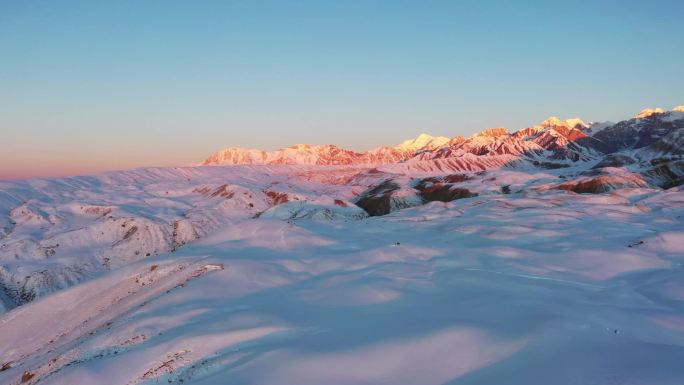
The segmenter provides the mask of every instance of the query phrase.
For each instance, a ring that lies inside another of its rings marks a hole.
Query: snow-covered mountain
[[[289,147],[283,148],[273,152],[267,152],[259,150],[239,148],[227,148],[212,155],[203,163],[204,165],[215,164],[299,164],[322,165],[342,165],[359,164],[362,155],[353,151],[340,148],[333,145],[315,145],[300,144]]]
[[[475,168],[492,163],[492,159],[468,157],[466,153],[481,157],[516,156],[518,161],[549,167],[568,167],[578,163],[597,163],[607,156],[640,149],[660,140],[666,140],[667,135],[684,128],[683,109],[682,105],[668,112],[660,108],[642,110],[636,117],[616,123],[587,123],[578,118],[563,120],[553,116],[538,124],[509,133],[505,128],[490,128],[466,138],[459,136],[453,138],[435,137],[424,134],[393,147],[387,146],[361,153],[331,145],[318,146],[310,145],[298,145],[271,152],[250,149],[228,148],[211,155],[202,164],[206,165],[225,164],[303,164],[326,165],[369,165],[374,166],[411,161],[463,158]]]
[[[204,161],[202,165],[223,164],[298,164],[321,165],[376,165],[399,162],[410,158],[418,152],[437,149],[447,144],[450,140],[445,137],[434,137],[426,134],[422,134],[415,139],[405,141],[395,147],[382,147],[362,153],[355,152],[332,145],[314,145],[300,144],[270,152],[260,150],[230,147],[213,154]]]
[[[441,136],[439,137],[434,137],[428,134],[422,133],[416,138],[412,140],[406,140],[394,148],[401,150],[408,151],[413,153],[426,150],[432,150],[440,148],[448,144],[450,140],[449,138]]]
[[[681,384],[684,373],[684,294],[684,221],[684,106],[669,111],[651,109],[618,123],[587,123],[579,119],[552,118],[514,132],[495,127],[467,137],[444,138],[425,135],[398,145],[360,153],[333,146],[297,145],[274,152],[228,148],[204,162],[225,167],[150,168],[80,177],[0,182],[0,384],[341,384],[469,384],[488,383],[543,384],[612,383]]]
[[[673,187],[684,182],[684,106],[671,110],[647,109],[630,119],[616,123],[587,123],[579,119],[549,118],[538,124],[512,132],[502,128],[491,128],[467,137],[434,137],[424,134],[393,147],[382,147],[362,154],[334,146],[297,145],[272,152],[229,148],[211,156],[205,164],[242,164],[228,175],[243,169],[246,174],[234,183],[226,183],[221,170],[212,168],[157,169],[105,174],[104,179],[67,178],[58,182],[51,180],[0,183],[0,261],[0,281],[5,307],[12,307],[79,282],[94,274],[150,256],[175,250],[185,244],[201,238],[230,223],[261,215],[278,218],[290,215],[297,218],[321,215],[331,217],[351,215],[355,202],[372,215],[421,204],[435,196],[433,189],[416,189],[414,178],[502,169],[530,172],[557,170],[566,178],[561,188],[579,192],[612,190],[621,187]],[[319,197],[322,191],[333,194],[333,201],[322,204]],[[316,181],[319,185],[301,184],[291,187],[299,178]],[[288,166],[295,175],[273,171]],[[45,259],[52,260],[49,269],[42,266]],[[288,207],[273,208],[291,201]],[[448,183],[446,189],[457,188]]]

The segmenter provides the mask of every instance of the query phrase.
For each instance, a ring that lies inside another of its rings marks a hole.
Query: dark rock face
[[[445,202],[449,202],[457,199],[468,198],[478,195],[464,188],[456,187],[456,184],[473,178],[463,174],[456,174],[443,177],[433,177],[422,179],[417,183],[415,188],[420,191],[420,195],[424,202],[438,201]]]
[[[682,160],[684,157],[684,129],[680,128],[659,139],[648,146],[638,151],[636,155],[639,158],[643,160],[651,159],[650,164],[655,165],[677,160]]]
[[[663,163],[655,163],[658,165],[644,172],[643,175],[653,184],[665,189],[675,187],[684,184],[684,160],[679,160]]]
[[[391,201],[392,193],[399,190],[400,186],[390,180],[387,180],[363,193],[357,201],[356,205],[362,208],[372,216],[379,216],[389,214],[392,207]]]
[[[532,164],[538,167],[545,169],[556,169],[565,168],[569,167],[569,165],[565,163],[544,162],[536,161],[532,161]]]
[[[467,198],[477,196],[477,194],[469,191],[468,189],[455,187],[450,184],[433,184],[432,186],[424,188],[420,193],[420,196],[427,202],[435,201],[448,202],[458,199]]]
[[[412,207],[432,201],[448,202],[452,200],[472,197],[478,195],[464,188],[457,187],[458,183],[473,179],[469,176],[464,174],[454,174],[449,176],[432,177],[411,181],[410,186],[400,186],[396,181],[387,180],[363,193],[355,203],[371,216],[380,216],[388,214],[394,210]],[[400,189],[402,194],[398,195]]]
[[[563,160],[567,159],[576,162],[582,159],[582,150],[575,145],[571,143],[566,147],[560,147],[553,150],[553,154],[550,157],[550,159],[557,160]],[[550,163],[549,161],[544,163]]]
[[[580,139],[576,142],[583,146],[595,149],[604,153],[608,154],[628,149],[637,149],[651,145],[668,134],[678,129],[684,128],[684,120],[678,120],[670,121],[662,118],[662,114],[655,114],[646,118],[625,120],[604,129],[593,136],[593,140],[584,139]]]
[[[593,167],[594,169],[598,169],[606,167],[621,167],[632,164],[636,162],[634,159],[629,156],[621,154],[609,154],[602,160]]]

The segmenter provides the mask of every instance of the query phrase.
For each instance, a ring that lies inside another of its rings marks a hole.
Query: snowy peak
[[[265,152],[265,151],[233,147],[222,150],[212,155],[203,162],[203,165],[216,164],[303,164],[326,165],[346,165],[358,163],[362,155],[353,151],[341,148],[334,145],[320,145],[298,144],[271,152]]]
[[[639,112],[640,113],[635,116],[637,118],[646,118],[656,114],[662,114],[666,112],[661,108],[646,108]]]
[[[263,164],[267,163],[268,155],[265,151],[254,149],[235,147],[229,147],[213,154],[206,159],[203,164],[259,164]]]
[[[495,128],[488,128],[477,134],[474,136],[480,136],[492,138],[496,138],[509,135],[508,130],[505,128],[501,127],[497,127]]]
[[[434,137],[428,134],[422,133],[416,139],[410,140],[406,140],[396,147],[397,149],[409,151],[432,150],[442,147],[448,144],[450,140],[449,138],[441,136],[437,137]]]
[[[445,137],[436,137],[423,133],[414,139],[405,141],[395,147],[381,147],[364,153],[360,153],[333,145],[322,145],[298,144],[271,152],[244,148],[231,147],[218,151],[207,158],[201,165],[224,164],[298,164],[321,165],[374,165],[400,162],[409,159],[419,152],[438,149],[449,144],[452,139]]]
[[[211,155],[203,164],[280,164],[377,166],[408,161],[419,161],[449,158],[458,158],[467,163],[492,161],[481,157],[514,156],[523,161],[530,161],[535,164],[554,162],[554,166],[567,167],[577,161],[595,161],[606,155],[621,151],[638,149],[649,145],[684,126],[684,106],[677,106],[671,112],[658,108],[651,108],[641,111],[636,118],[621,121],[617,123],[587,123],[580,118],[563,119],[553,116],[536,125],[511,132],[501,127],[489,128],[465,138],[461,136],[450,138],[423,133],[414,139],[407,140],[394,147],[385,146],[361,153],[331,145],[320,145],[300,144],[270,152],[252,149],[228,148]]]
[[[563,127],[583,129],[590,126],[581,119],[575,118],[563,120],[555,116],[553,116],[540,123],[539,127],[545,128],[552,127],[559,127],[557,126]]]

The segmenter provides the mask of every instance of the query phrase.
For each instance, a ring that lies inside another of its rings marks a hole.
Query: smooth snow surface
[[[9,288],[36,288],[36,299],[17,307],[10,299],[2,300],[10,310],[0,316],[0,384],[262,384],[266,385],[455,384],[664,384],[681,385],[684,381],[684,191],[641,187],[621,188],[603,194],[578,194],[557,189],[566,170],[493,170],[471,174],[456,185],[480,195],[448,202],[434,201],[372,218],[352,202],[367,189],[389,179],[398,184],[400,197],[411,195],[413,179],[426,172],[408,164],[380,170],[286,166],[203,167],[183,169],[150,169],[88,177],[0,184],[1,209],[7,217],[0,243],[3,276]],[[57,277],[33,285],[22,276]],[[89,267],[75,274],[66,267],[80,267],[79,260]]]

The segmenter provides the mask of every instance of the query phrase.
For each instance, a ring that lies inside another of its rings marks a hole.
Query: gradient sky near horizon
[[[487,127],[504,126],[512,130],[532,125],[552,115],[602,121],[629,118],[645,107],[671,108],[684,103],[684,1],[674,1],[264,1],[0,1],[0,179],[69,175],[146,166],[181,165],[200,161],[214,151],[231,145],[272,150],[296,143],[332,143],[358,150],[394,144],[423,132],[444,136],[468,135]]]

